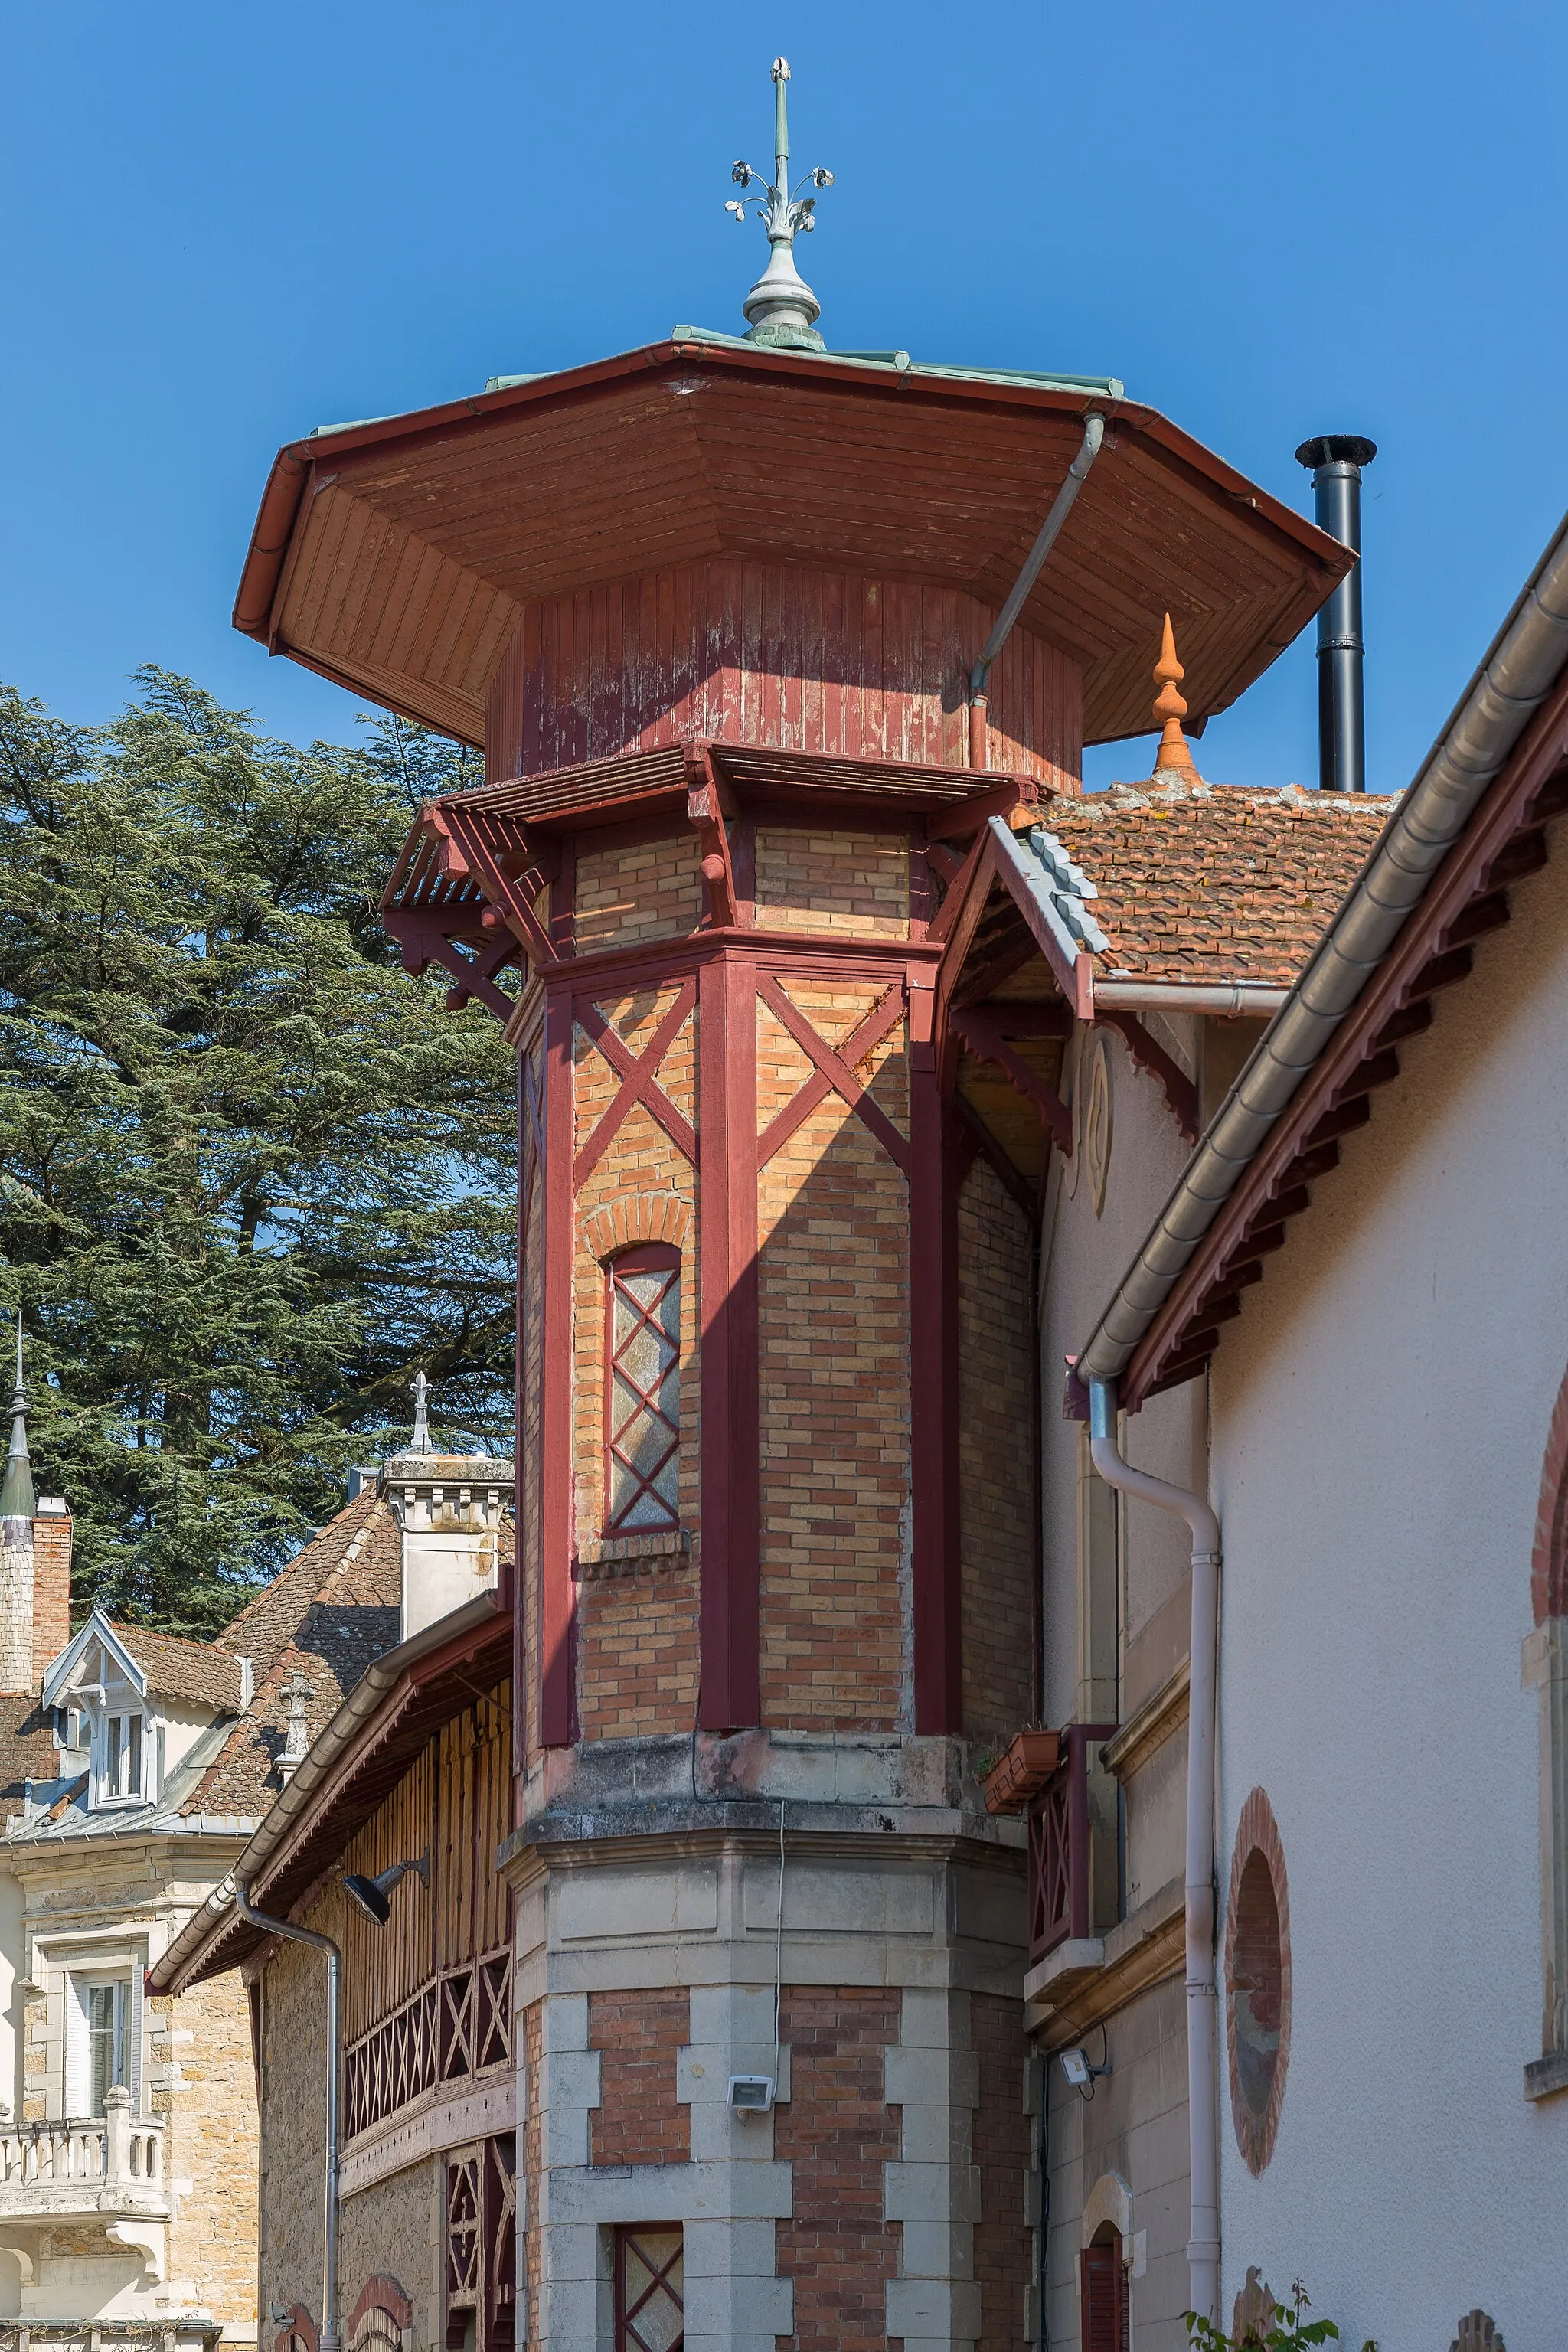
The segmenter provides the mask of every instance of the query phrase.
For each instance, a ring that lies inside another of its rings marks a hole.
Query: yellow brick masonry
[[[909,1491],[908,1199],[904,1178],[861,1121],[835,1096],[806,1121],[761,1173],[759,1195],[762,1523],[762,1663],[764,1722],[779,1727],[894,1728],[900,1717],[905,1633],[903,1577]],[[802,1054],[765,1006],[758,1009],[759,1120],[763,1127],[810,1072]],[[839,1045],[877,1000],[877,990],[790,982],[789,994],[822,1036]],[[907,1133],[908,1087],[901,1025],[858,1072],[880,1108]]]
[[[1030,1719],[1032,1706],[1032,1533],[1036,1504],[1033,1472],[1030,1363],[1026,1321],[1018,1312],[1033,1281],[1033,1250],[1024,1216],[986,1161],[976,1160],[961,1188],[958,1216],[959,1414],[964,1729],[972,1736],[1013,1733]]]
[[[701,918],[703,900],[697,835],[692,829],[668,838],[627,846],[579,850],[576,866],[574,936],[576,952],[585,954],[693,930]]]
[[[689,1730],[695,1711],[698,1679],[698,1580],[700,1568],[699,1310],[695,1174],[662,1128],[640,1104],[628,1116],[578,1192],[574,1292],[574,1436],[575,1535],[579,1552],[601,1537],[605,1507],[604,1450],[605,1272],[596,1250],[626,1222],[628,1205],[662,1197],[680,1211],[682,1232],[679,1513],[691,1549],[683,1557],[630,1563],[622,1573],[589,1572],[578,1583],[577,1696],[583,1737],[626,1737]],[[621,1081],[581,1027],[574,1036],[575,1139],[580,1150],[615,1098]],[[598,1008],[634,1053],[641,1050],[675,1000],[676,988],[606,1001]],[[667,1053],[658,1074],[660,1084],[684,1117],[694,1115],[697,1015],[692,1013]],[[667,1230],[681,1229],[666,1213],[658,1221]]]
[[[756,839],[756,919],[759,928],[905,939],[910,935],[909,851],[905,841],[884,834],[808,832],[803,829],[759,825]]]

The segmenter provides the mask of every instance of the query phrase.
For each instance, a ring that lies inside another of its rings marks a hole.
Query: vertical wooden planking
[[[528,773],[698,737],[846,755],[965,764],[964,680],[991,613],[963,592],[752,559],[718,559],[707,564],[676,567],[524,608],[521,651],[503,656],[493,693],[496,759]],[[1043,639],[1016,629],[991,673],[991,763],[1050,777],[1076,767],[1062,737],[1068,665]]]

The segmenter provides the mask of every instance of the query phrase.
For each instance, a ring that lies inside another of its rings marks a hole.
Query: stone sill
[[[578,1580],[595,1580],[645,1572],[683,1569],[690,1552],[690,1534],[686,1528],[633,1533],[607,1538],[584,1546],[574,1566]]]
[[[1024,1997],[1026,2002],[1048,2000],[1048,2006],[1056,2007],[1103,1967],[1106,1949],[1104,1938],[1068,1939],[1061,1943],[1025,1974]]]
[[[157,2185],[141,2191],[127,2184],[96,2186],[89,2180],[34,2180],[0,2185],[0,2221],[82,2220],[109,2221],[120,2219],[168,2222],[173,2215],[170,2197]]]
[[[1549,2053],[1525,2065],[1523,2072],[1523,2089],[1526,2099],[1535,2101],[1568,2089],[1568,2051]]]

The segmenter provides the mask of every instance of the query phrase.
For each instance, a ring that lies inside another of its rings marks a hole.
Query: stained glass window
[[[680,1262],[679,1251],[666,1244],[647,1244],[622,1253],[607,1265],[607,1348],[605,1412],[606,1492],[605,1532],[609,1536],[674,1528],[679,1524]]]

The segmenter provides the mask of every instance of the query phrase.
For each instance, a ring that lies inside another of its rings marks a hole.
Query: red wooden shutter
[[[1097,2242],[1083,2250],[1081,2274],[1081,2352],[1128,2352],[1130,2335],[1130,2294],[1120,2234],[1112,2232],[1108,2242]]]

